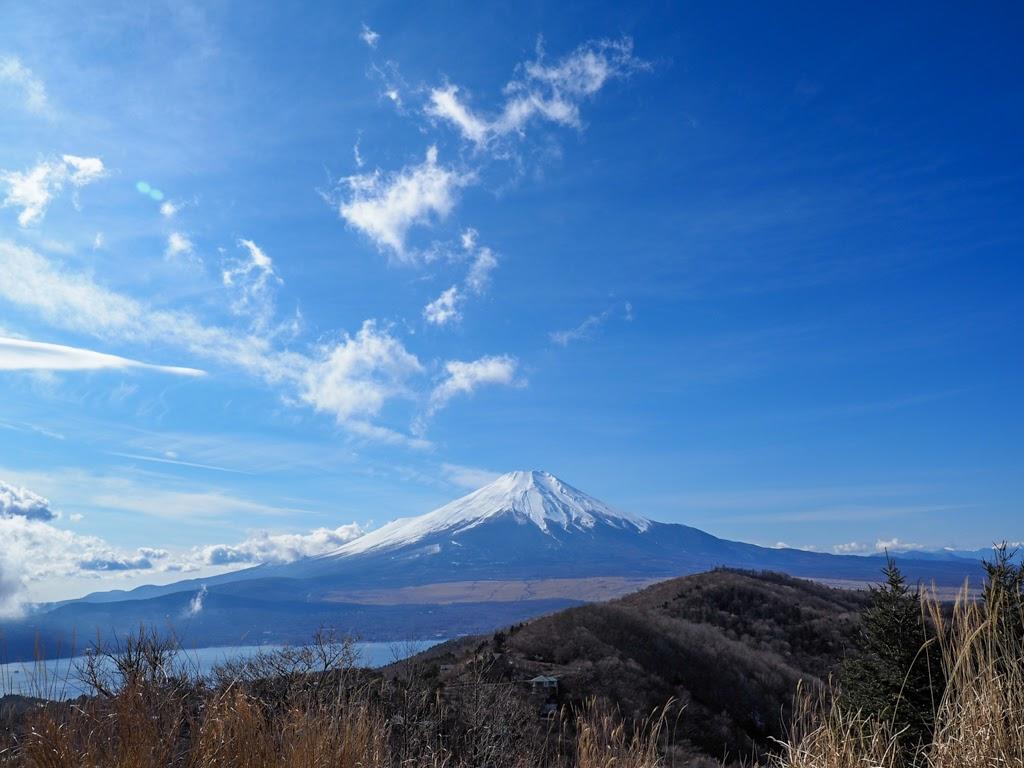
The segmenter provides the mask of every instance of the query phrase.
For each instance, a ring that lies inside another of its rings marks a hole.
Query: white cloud
[[[497,267],[498,261],[491,249],[482,246],[474,256],[465,282],[468,289],[477,294],[483,293],[489,285],[491,272]]]
[[[126,469],[124,474],[101,474],[68,467],[48,466],[45,471],[26,471],[8,467],[0,468],[0,472],[13,484],[44,490],[49,497],[71,499],[80,507],[126,512],[161,519],[180,521],[188,519],[201,520],[251,519],[255,517],[289,519],[301,514],[308,514],[309,510],[275,505],[240,497],[214,487],[206,487],[199,490],[181,490],[179,486],[162,487],[154,483],[155,475],[144,475],[142,480],[136,479],[136,469]]]
[[[472,175],[439,165],[437,147],[430,146],[423,163],[405,168],[394,174],[372,173],[348,177],[345,181],[351,194],[350,198],[340,204],[339,213],[348,223],[368,236],[382,249],[388,249],[401,260],[411,259],[406,248],[406,236],[411,226],[428,224],[434,219],[444,219],[455,205],[457,190],[473,182]]]
[[[919,550],[925,549],[925,546],[920,544],[901,541],[897,536],[890,539],[877,539],[874,546],[876,552],[884,552],[886,551],[897,552]]]
[[[236,544],[211,544],[176,553],[157,547],[142,547],[132,550],[118,548],[101,538],[65,530],[52,523],[58,517],[45,498],[20,486],[0,482],[0,561],[0,616],[18,615],[28,600],[30,587],[37,582],[65,581],[72,578],[105,578],[142,572],[167,573],[215,568],[219,571],[265,562],[279,563],[330,552],[364,532],[355,522],[333,528],[322,527],[305,533],[279,533],[255,532]],[[217,492],[202,491],[179,494],[156,491],[128,480],[67,470],[28,473],[62,494],[82,503],[102,505],[104,495],[118,494],[125,510],[149,513],[136,505],[139,500],[153,493],[155,505],[164,507],[162,514],[179,521],[183,513],[192,513],[192,505],[209,497],[208,511],[233,507],[233,500]],[[252,514],[254,504],[240,511]]]
[[[779,541],[770,546],[774,549],[798,549],[803,551],[812,552],[817,550],[816,545],[806,545],[794,546],[782,541]]]
[[[38,114],[49,114],[51,110],[44,82],[39,78],[15,56],[2,56],[0,60],[0,83],[11,85],[19,90],[24,101],[25,108],[30,112]]]
[[[442,471],[450,482],[460,487],[471,489],[477,489],[492,482],[503,473],[475,467],[446,463],[442,463],[441,467]]]
[[[186,234],[176,231],[170,233],[167,239],[167,245],[164,252],[165,258],[172,260],[177,258],[184,257],[188,258],[194,256],[194,244]]]
[[[80,560],[77,565],[82,571],[103,572],[113,572],[149,570],[154,568],[153,559],[140,551],[139,553],[132,555],[99,555]]]
[[[498,266],[498,259],[489,247],[477,247],[478,232],[474,229],[470,228],[463,231],[460,237],[463,249],[471,260],[462,288],[454,285],[444,291],[424,308],[423,315],[428,322],[440,326],[457,323],[462,319],[460,305],[464,303],[467,297],[467,292],[477,295],[483,294],[489,285],[491,272]]]
[[[184,376],[203,376],[205,372],[194,368],[149,364],[135,360],[87,349],[27,340],[0,337],[0,371],[77,371],[111,369],[144,369]]]
[[[361,27],[360,39],[371,48],[376,48],[380,37],[378,33],[374,31],[364,22]]]
[[[16,618],[22,616],[25,597],[26,585],[24,579],[0,552],[0,618]]]
[[[15,305],[34,311],[53,326],[89,334],[102,339],[145,344],[171,344],[207,359],[240,367],[272,383],[286,380],[302,362],[301,356],[274,352],[268,340],[260,336],[241,334],[219,327],[205,325],[188,312],[152,309],[141,302],[97,284],[89,275],[64,269],[30,249],[0,239],[0,297]]]
[[[252,240],[240,239],[237,244],[247,250],[247,258],[237,260],[228,265],[222,272],[223,285],[234,293],[235,298],[231,305],[232,311],[237,315],[251,316],[255,329],[268,329],[275,311],[274,300],[274,288],[283,282],[275,272],[271,258],[258,246]]]
[[[381,66],[373,64],[369,71],[369,77],[380,82],[382,86],[381,97],[389,100],[399,113],[404,113],[403,106],[402,93],[408,90],[408,86],[401,74],[398,65],[395,61],[389,60]]]
[[[14,207],[21,208],[18,218],[19,226],[26,227],[41,220],[53,198],[69,183],[77,189],[92,183],[105,175],[102,161],[97,158],[84,158],[65,154],[60,160],[52,159],[42,161],[25,172],[0,170],[0,185],[6,186],[7,192],[0,207]]]
[[[449,84],[432,90],[425,110],[428,115],[453,124],[466,140],[482,148],[505,136],[524,133],[527,126],[533,119],[541,119],[567,126],[579,127],[581,123],[579,112],[582,102],[595,94],[611,79],[627,76],[648,66],[633,55],[631,39],[625,38],[618,41],[601,40],[587,42],[551,66],[544,61],[543,52],[539,50],[537,60],[519,66],[520,77],[509,82],[504,89],[506,100],[500,112],[492,117],[481,116],[470,109],[461,97],[459,86]]]
[[[183,205],[169,200],[166,200],[160,204],[159,210],[162,216],[166,218],[172,218],[182,209]]]
[[[430,323],[441,326],[451,323],[458,323],[461,319],[461,314],[458,307],[463,298],[458,286],[453,285],[441,293],[439,297],[425,306],[423,313],[424,318]]]
[[[46,521],[55,519],[58,515],[52,510],[49,500],[25,488],[9,484],[0,479],[0,518],[7,518],[18,516],[28,519]]]
[[[379,443],[389,445],[402,446],[417,450],[423,450],[433,448],[432,443],[421,436],[411,436],[396,430],[359,419],[354,419],[343,423],[344,428],[351,434]]]
[[[423,369],[418,359],[385,329],[379,328],[374,321],[366,321],[354,337],[346,334],[340,343],[323,347],[318,360],[308,367],[303,375],[301,399],[319,411],[331,414],[341,424],[349,424],[369,435],[366,420],[378,416],[386,401],[396,397],[412,397],[407,385],[410,376],[421,373]]]
[[[151,570],[155,568],[154,560],[142,551],[128,552],[116,548],[98,537],[79,534],[59,528],[45,521],[18,516],[0,517],[0,616],[16,616],[22,613],[28,598],[28,591],[32,583],[47,579],[62,579],[106,573]]]
[[[897,536],[890,539],[877,539],[873,545],[862,543],[856,541],[835,545],[831,548],[837,554],[878,554],[886,552],[900,552],[926,549],[923,545],[901,541]]]
[[[430,96],[430,102],[426,109],[427,114],[449,121],[455,125],[466,139],[478,145],[485,144],[495,128],[490,122],[473,114],[458,98],[459,87],[452,85],[448,85],[442,88],[432,89]]]
[[[869,546],[859,542],[854,541],[835,545],[832,548],[834,553],[846,555],[863,554],[868,554],[871,550]]]
[[[88,158],[65,154],[62,159],[69,175],[69,179],[73,186],[80,187],[90,184],[104,177],[106,173],[103,163],[99,158]]]
[[[98,250],[104,247],[105,241],[104,234],[101,232],[97,232],[94,237],[92,246],[93,250]]]
[[[234,515],[276,517],[285,517],[307,511],[299,509],[270,505],[238,497],[218,490],[189,491],[164,490],[141,487],[136,484],[114,478],[104,478],[101,484],[85,492],[90,504],[107,509],[120,510],[170,520],[179,520],[183,518],[206,519],[226,519]]]
[[[242,332],[204,324],[189,312],[153,309],[144,303],[96,284],[89,275],[66,270],[30,249],[0,239],[0,299],[34,312],[53,326],[107,340],[135,344],[170,345],[212,362],[239,368],[272,386],[283,388],[290,402],[302,402],[319,412],[331,414],[341,426],[356,436],[418,448],[426,447],[427,443],[371,422],[391,399],[417,399],[409,380],[424,372],[421,363],[388,330],[380,328],[368,319],[355,336],[344,335],[339,342],[319,345],[307,354],[277,348],[273,335],[259,332]]]
[[[549,333],[549,337],[552,342],[563,347],[567,346],[573,342],[590,338],[593,332],[604,323],[609,314],[609,310],[607,310],[597,315],[592,315],[583,320],[579,325],[571,329]]]
[[[304,534],[273,534],[263,531],[255,533],[241,542],[233,545],[217,544],[196,548],[190,557],[196,564],[215,566],[266,563],[287,563],[301,558],[326,554],[362,535],[364,531],[356,522],[332,528],[321,527]]]
[[[591,338],[595,332],[611,317],[615,306],[611,306],[598,314],[590,315],[574,328],[549,333],[549,338],[554,344],[565,347],[572,343]],[[633,311],[633,305],[627,301],[623,307],[622,319],[628,322],[632,322],[634,318]]]
[[[518,362],[515,358],[505,355],[499,356],[485,356],[473,361],[463,361],[453,360],[445,363],[445,376],[432,390],[425,415],[414,424],[415,430],[421,433],[427,420],[448,404],[450,400],[459,395],[472,395],[480,386],[489,385],[522,386],[515,378]]]

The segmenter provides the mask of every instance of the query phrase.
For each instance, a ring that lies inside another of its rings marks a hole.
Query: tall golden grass
[[[1024,642],[1020,636],[1004,631],[1008,623],[999,605],[986,607],[969,597],[965,589],[949,615],[934,596],[924,597],[922,607],[934,627],[947,682],[945,690],[936,707],[935,729],[931,742],[910,755],[900,748],[891,725],[842,708],[841,697],[829,696],[832,703],[814,703],[810,697],[802,695],[789,740],[782,748],[773,768],[974,768],[1024,767]]]

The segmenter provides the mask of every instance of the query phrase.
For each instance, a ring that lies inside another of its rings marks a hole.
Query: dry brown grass
[[[357,673],[347,666],[351,658],[344,645],[317,653],[288,653],[258,659],[249,667],[235,666],[212,681],[194,679],[173,670],[169,648],[142,634],[117,655],[119,665],[113,672],[86,664],[83,672],[92,679],[97,695],[77,702],[44,706],[25,718],[18,733],[6,734],[8,744],[0,743],[0,766],[8,768],[485,768],[660,768],[663,712],[636,726],[623,722],[613,711],[592,701],[578,711],[566,710],[552,722],[538,720],[536,707],[507,687],[480,687],[481,693],[446,699],[425,688],[412,688]],[[257,675],[270,669],[277,675],[271,679]]]
[[[661,736],[668,721],[672,703],[628,729],[616,713],[592,699],[572,720],[575,733],[575,765],[581,768],[657,768],[662,765],[661,752]]]
[[[950,616],[945,616],[935,595],[925,598],[923,606],[937,630],[948,685],[936,709],[936,726],[932,741],[911,757],[901,752],[889,726],[845,710],[839,705],[814,705],[804,696],[790,739],[773,765],[777,768],[962,768],[1024,768],[1024,644],[1020,637],[1002,631],[1004,617],[987,611],[964,590]]]
[[[106,692],[79,703],[47,706],[28,716],[0,748],[0,768],[660,768],[668,765],[666,729],[671,722],[668,707],[642,722],[624,722],[614,710],[593,700],[578,710],[565,709],[554,721],[540,721],[531,707],[508,686],[468,687],[462,695],[445,697],[412,683],[361,676],[350,669],[351,655],[344,647],[258,660],[248,668],[235,667],[209,683],[168,671],[166,652],[143,640],[111,678],[95,680]],[[965,592],[952,611],[944,613],[934,595],[923,603],[939,637],[948,687],[937,705],[934,739],[913,756],[901,750],[890,726],[803,694],[786,743],[781,743],[770,768],[1024,768],[1024,643],[1000,616],[988,612]]]

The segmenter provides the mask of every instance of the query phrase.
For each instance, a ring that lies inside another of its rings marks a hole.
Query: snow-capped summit
[[[548,535],[556,528],[569,532],[590,530],[599,525],[642,532],[649,528],[651,520],[615,509],[543,471],[516,471],[502,475],[488,485],[422,516],[396,520],[341,547],[332,555],[339,556],[359,554],[374,550],[395,548],[415,543],[431,535],[443,532],[454,534],[466,531],[496,518],[507,517],[524,524],[532,524]]]

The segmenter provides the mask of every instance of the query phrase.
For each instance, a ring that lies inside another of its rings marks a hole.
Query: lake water
[[[0,664],[0,695],[15,694],[54,699],[70,699],[90,692],[79,680],[76,672],[81,656],[37,662],[19,662]],[[262,652],[271,652],[282,647],[274,645],[240,646],[183,649],[177,653],[175,661],[180,663],[194,675],[207,675],[217,665],[229,660],[251,657]],[[379,667],[424,650],[442,641],[426,641],[361,642],[353,644],[358,654],[358,665],[368,667]]]

